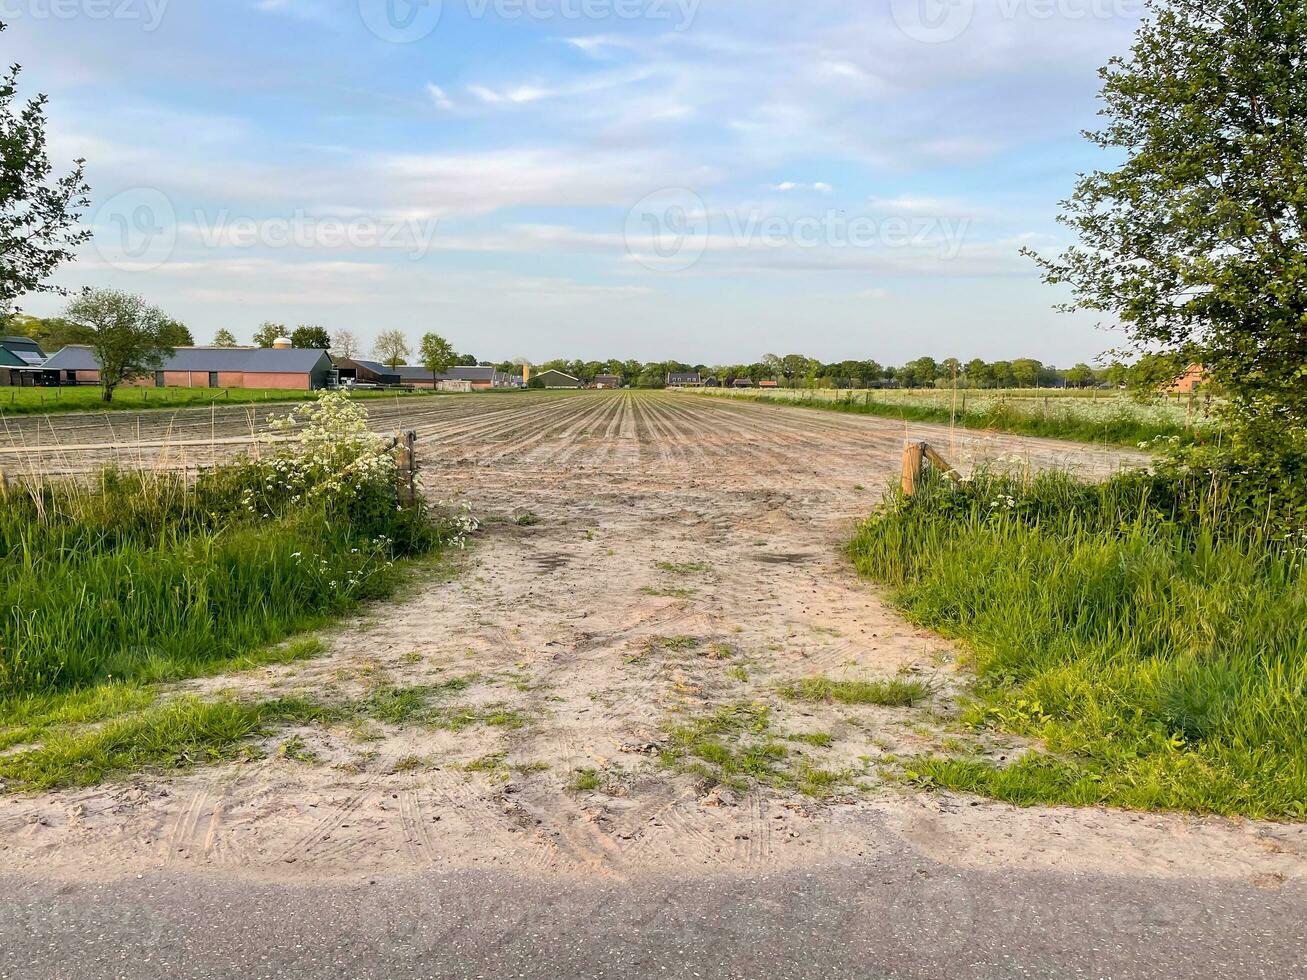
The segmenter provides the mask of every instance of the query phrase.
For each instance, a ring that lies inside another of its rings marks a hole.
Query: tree
[[[111,403],[116,387],[159,370],[168,351],[164,338],[172,322],[161,310],[147,304],[142,297],[113,290],[88,290],[72,301],[65,310],[65,318],[87,330],[90,346],[99,365],[102,399]]]
[[[1228,390],[1236,445],[1272,458],[1285,452],[1286,436],[1296,436],[1300,453],[1307,448],[1307,237],[1307,58],[1307,0],[1147,0],[1152,13],[1138,31],[1130,56],[1114,58],[1101,72],[1104,127],[1086,135],[1093,144],[1124,160],[1116,169],[1081,176],[1059,219],[1076,231],[1081,242],[1052,259],[1028,252],[1040,265],[1048,282],[1070,287],[1073,299],[1062,308],[1093,311],[1113,317],[1136,349],[1194,356]]]
[[[460,366],[477,366],[479,362],[475,356],[470,354],[458,354],[454,363]]]
[[[253,341],[255,346],[261,348],[272,348],[277,340],[285,337],[285,325],[266,321],[254,332]]]
[[[90,231],[76,229],[83,209],[89,205],[89,187],[84,178],[85,160],[76,159],[71,172],[52,179],[53,167],[46,153],[46,96],[38,95],[19,109],[14,108],[20,67],[14,65],[0,79],[0,317],[11,312],[18,297],[35,292],[65,292],[46,282],[59,265],[73,258],[75,249],[90,238]]]
[[[159,337],[161,343],[165,346],[170,348],[195,346],[194,338],[190,330],[179,321],[169,318],[161,327]]]
[[[405,363],[412,352],[406,338],[400,330],[390,330],[379,333],[374,346],[374,354],[385,363],[393,368]]]
[[[939,373],[939,366],[933,357],[921,357],[905,364],[899,374],[900,378],[907,387],[923,387],[932,386]]]
[[[977,358],[967,362],[964,370],[968,384],[978,388],[983,388],[993,382],[993,373],[988,364],[981,359]]]
[[[331,346],[331,338],[325,329],[317,325],[308,325],[300,324],[290,336],[293,348],[306,349],[328,350]]]
[[[334,334],[330,352],[332,356],[344,359],[352,359],[362,352],[362,346],[355,335],[349,330],[339,330]]]
[[[426,333],[420,342],[419,357],[422,364],[432,375],[433,387],[436,382],[438,375],[446,373],[454,364],[458,362],[459,357],[446,339],[435,333]]]
[[[1093,370],[1089,365],[1083,363],[1079,363],[1067,371],[1065,376],[1067,384],[1078,388],[1082,388],[1094,382],[1095,376]]]
[[[84,345],[89,343],[91,335],[86,329],[62,317],[38,318],[23,314],[13,314],[5,324],[4,329],[9,332],[28,337],[38,342],[45,352],[53,353],[69,345]]]
[[[214,336],[213,346],[217,347],[230,348],[238,346],[237,339],[231,331],[225,328],[220,328]]]
[[[1011,361],[1011,371],[1018,387],[1028,387],[1032,388],[1038,385],[1043,366],[1038,360],[1027,358],[1019,358]]]

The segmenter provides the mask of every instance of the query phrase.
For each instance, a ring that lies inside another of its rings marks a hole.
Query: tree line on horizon
[[[1159,387],[1183,373],[1188,361],[1182,354],[1148,354],[1129,364],[1116,360],[1102,367],[1080,362],[1065,370],[1032,358],[996,360],[920,357],[899,365],[884,365],[873,359],[827,362],[801,354],[767,355],[751,363],[713,365],[674,360],[656,361],[616,358],[593,360],[559,358],[531,365],[533,373],[556,369],[588,384],[601,375],[619,375],[623,383],[642,388],[663,388],[670,373],[697,373],[724,386],[744,378],[755,384],[768,380],[789,388],[870,389],[879,388],[969,388],[974,389],[1128,387],[1141,390]],[[331,333],[318,324],[289,325],[265,320],[252,335],[252,346],[271,349],[279,339],[287,338],[295,348],[328,350],[336,358],[372,357],[391,366],[434,363],[443,371],[452,366],[492,366],[506,374],[520,374],[527,359],[519,358],[494,362],[442,347],[446,342],[436,334],[426,334],[415,352],[403,330],[383,331],[368,351],[353,332],[344,329]],[[36,317],[19,313],[9,318],[4,330],[33,338],[50,353],[70,344],[90,344],[96,330],[79,316]],[[194,336],[184,323],[160,314],[159,343],[165,347],[195,346]],[[225,327],[214,334],[212,347],[241,347],[234,334]]]

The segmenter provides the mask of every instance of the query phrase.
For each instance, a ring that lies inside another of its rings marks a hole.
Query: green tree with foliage
[[[1079,388],[1085,387],[1092,384],[1095,379],[1094,371],[1088,364],[1079,363],[1066,371],[1065,378],[1068,385]]]
[[[419,358],[425,369],[431,373],[434,387],[438,375],[445,373],[459,361],[459,357],[450,344],[445,338],[433,332],[429,332],[422,337],[419,347]]]
[[[213,346],[225,348],[233,348],[238,346],[238,341],[232,332],[226,328],[220,328],[214,336]]]
[[[85,330],[99,368],[103,401],[111,403],[116,387],[159,370],[169,349],[166,339],[168,329],[174,323],[159,309],[148,304],[142,297],[114,290],[89,290],[75,298],[65,310],[65,318]]]
[[[276,341],[286,336],[285,325],[265,320],[254,333],[253,342],[256,347],[268,349],[273,347]]]
[[[1114,318],[1136,348],[1196,358],[1228,392],[1235,445],[1244,458],[1279,467],[1292,457],[1307,459],[1307,121],[1307,0],[1148,0],[1150,11],[1128,56],[1115,58],[1101,71],[1104,127],[1086,135],[1121,164],[1115,168],[1081,177],[1060,219],[1079,234],[1080,242],[1053,259],[1032,254],[1049,282],[1070,288],[1073,298],[1064,308],[1094,311]]]
[[[1040,361],[1030,358],[1018,358],[1011,361],[1011,373],[1018,386],[1032,388],[1038,385],[1043,368]]]
[[[195,346],[194,338],[189,328],[179,321],[169,318],[161,327],[159,337],[160,341],[164,346],[172,348]]]
[[[373,354],[393,369],[405,363],[412,352],[404,333],[399,330],[388,330],[380,333],[375,342]]]
[[[76,248],[90,237],[90,232],[78,228],[82,209],[89,205],[89,186],[85,180],[85,160],[76,159],[70,172],[53,178],[54,168],[47,155],[46,96],[38,95],[20,107],[14,106],[21,68],[14,64],[0,79],[0,320],[11,315],[16,300],[25,294],[41,292],[64,292],[47,281],[59,265],[72,259]]]
[[[322,326],[301,324],[294,330],[290,336],[293,348],[304,349],[328,350],[332,347],[331,337]]]

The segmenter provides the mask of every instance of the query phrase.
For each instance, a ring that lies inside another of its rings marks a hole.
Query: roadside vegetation
[[[955,425],[962,428],[1077,441],[1107,445],[1134,445],[1166,439],[1182,445],[1220,440],[1221,429],[1218,420],[1205,414],[1206,401],[1196,397],[1180,402],[1158,398],[1140,401],[1118,392],[1042,391],[1009,392],[901,391],[774,390],[765,393],[703,390],[716,395],[766,404],[796,404],[805,407],[908,421]]]
[[[264,663],[297,659],[319,653],[322,646],[310,639],[274,646],[288,637],[392,592],[403,575],[405,561],[429,556],[471,528],[467,518],[435,520],[421,506],[398,507],[395,462],[384,440],[367,430],[364,409],[335,393],[296,410],[286,424],[300,427],[294,445],[260,461],[246,461],[205,472],[192,485],[172,475],[105,471],[92,485],[59,481],[9,488],[0,519],[0,749],[37,745],[0,758],[0,781],[32,782],[33,769],[78,756],[88,760],[88,773],[118,768],[108,760],[153,762],[166,758],[171,744],[182,761],[197,761],[211,750],[221,753],[253,727],[286,713],[280,708],[160,700],[159,684]],[[93,731],[84,726],[113,721]]]
[[[1032,750],[1007,764],[939,756],[911,761],[911,778],[932,785],[980,793],[1015,803],[1089,804],[1286,818],[1307,815],[1307,531],[1287,532],[1238,482],[1196,469],[1163,468],[1157,473],[1126,473],[1100,485],[1084,485],[1063,474],[1044,474],[1030,480],[985,473],[961,485],[933,479],[913,498],[898,496],[863,526],[850,549],[859,570],[891,587],[895,600],[911,619],[969,645],[978,685],[964,720],[974,729],[1003,731],[1031,740]]]
[[[134,411],[267,403],[311,402],[319,398],[322,392],[286,389],[238,389],[123,387],[117,389],[113,401],[105,402],[98,387],[82,386],[53,388],[0,388],[0,417],[8,415],[56,414],[81,412]],[[431,397],[439,393],[428,391],[378,391],[358,390],[350,393],[352,399],[362,399]]]

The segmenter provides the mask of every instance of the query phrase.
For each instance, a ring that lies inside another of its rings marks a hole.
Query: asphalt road
[[[830,978],[855,977],[990,978],[1307,978],[1307,886],[1300,882],[1265,891],[1250,884],[1056,874],[998,874],[943,868],[906,853],[852,870],[739,877],[652,877],[623,881],[529,880],[499,873],[430,870],[402,878],[288,884],[169,874],[105,883],[73,884],[0,876],[0,978],[194,977],[277,978],[537,977],[542,978]]]

